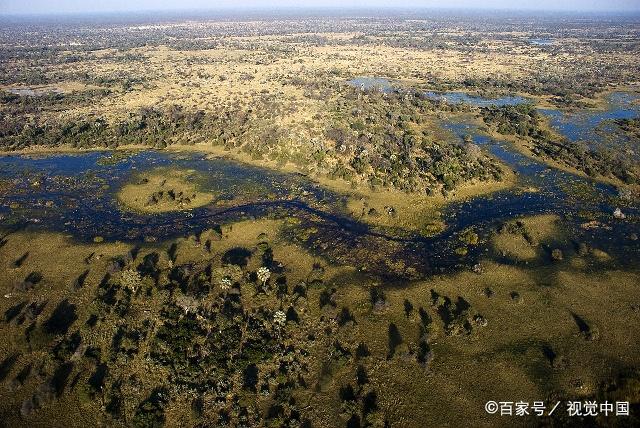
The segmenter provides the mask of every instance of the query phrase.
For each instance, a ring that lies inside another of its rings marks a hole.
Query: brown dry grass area
[[[549,244],[560,241],[562,242],[566,239],[561,232],[559,216],[551,214],[522,218],[517,220],[522,224],[526,237],[521,233],[514,233],[504,232],[493,235],[492,242],[494,250],[498,253],[510,258],[523,261],[532,261],[542,256],[543,251],[540,245],[544,243]]]
[[[59,113],[68,116],[103,115],[116,120],[141,107],[179,105],[186,108],[212,111],[232,105],[247,107],[259,96],[274,97],[278,110],[276,119],[281,125],[290,127],[294,139],[314,130],[320,121],[312,118],[325,115],[326,97],[312,98],[306,96],[303,89],[291,84],[291,78],[314,79],[319,76],[340,84],[349,76],[378,76],[418,83],[426,81],[462,82],[466,79],[500,79],[517,81],[535,70],[545,70],[556,73],[565,73],[570,64],[594,58],[620,64],[633,63],[634,55],[595,53],[552,54],[534,46],[523,45],[510,41],[483,37],[477,49],[466,51],[453,48],[407,48],[386,46],[380,38],[380,45],[358,45],[353,32],[304,34],[309,37],[322,37],[341,45],[316,45],[292,41],[293,35],[238,36],[230,35],[222,39],[204,37],[199,40],[221,43],[215,49],[182,51],[163,46],[130,48],[120,52],[110,49],[84,53],[82,61],[57,65],[51,70],[59,73],[84,72],[97,79],[106,78],[116,73],[134,76],[144,76],[148,82],[134,86],[130,91],[117,90],[96,104]],[[225,23],[207,23],[213,32],[224,27]],[[411,33],[398,32],[398,37],[413,37]],[[259,26],[261,22],[246,22],[246,26]],[[452,29],[451,34],[463,34],[458,30]],[[472,36],[483,34],[464,31]]]
[[[343,82],[345,76],[383,76],[396,79],[415,80],[425,75],[444,80],[460,81],[466,78],[485,78],[498,77],[516,79],[524,74],[538,63],[549,59],[547,55],[537,52],[481,52],[469,54],[445,49],[431,51],[374,46],[300,46],[292,53],[270,53],[269,48],[282,42],[276,37],[236,38],[230,37],[228,41],[256,45],[258,49],[241,49],[221,48],[202,51],[176,51],[165,47],[132,49],[131,53],[141,54],[144,58],[140,64],[115,63],[110,58],[101,59],[99,54],[73,66],[99,76],[130,68],[133,73],[142,65],[146,76],[151,78],[148,88],[136,87],[134,91],[111,96],[99,104],[76,113],[81,114],[91,113],[120,118],[129,111],[152,105],[166,106],[176,104],[189,108],[211,110],[227,105],[248,105],[255,96],[262,93],[276,96],[279,104],[287,104],[287,108],[294,110],[279,117],[283,125],[300,125],[311,120],[314,114],[323,112],[324,100],[314,100],[304,96],[300,88],[287,84],[286,79],[293,77],[311,77],[333,73],[334,82]]]
[[[213,201],[214,194],[200,190],[195,182],[194,171],[185,171],[165,168],[141,174],[134,178],[132,182],[124,186],[117,194],[118,201],[127,209],[145,213],[158,213],[191,209],[206,205]]]
[[[440,210],[448,203],[459,201],[482,195],[487,195],[513,186],[516,182],[516,176],[509,170],[502,181],[466,183],[458,188],[447,197],[440,195],[429,196],[416,194],[409,194],[395,190],[379,189],[373,190],[360,187],[356,189],[351,188],[350,184],[340,180],[319,180],[323,185],[348,195],[347,209],[351,216],[359,220],[375,226],[392,227],[419,233],[428,236],[438,234],[446,228],[445,220],[441,216]],[[375,210],[375,214],[371,210]]]

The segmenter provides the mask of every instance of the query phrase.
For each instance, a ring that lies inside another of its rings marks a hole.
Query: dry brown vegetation
[[[485,134],[505,139],[530,156],[537,156],[531,137],[550,130],[517,108],[485,109],[430,99],[424,91],[459,91],[487,96],[522,95],[545,107],[568,109],[602,105],[602,95],[615,88],[637,88],[640,25],[629,16],[605,21],[572,17],[392,16],[365,18],[313,17],[112,23],[95,23],[84,26],[24,23],[0,29],[0,151],[30,154],[101,149],[196,151],[308,177],[336,194],[337,206],[322,212],[321,200],[310,204],[310,214],[267,211],[264,217],[228,222],[184,237],[147,242],[111,242],[97,235],[92,243],[18,222],[22,201],[12,200],[0,218],[16,227],[0,231],[0,426],[198,426],[343,427],[504,426],[541,424],[538,418],[495,418],[484,412],[485,401],[622,400],[633,404],[628,426],[638,425],[640,346],[638,291],[640,274],[597,245],[576,240],[574,223],[590,217],[583,229],[621,228],[613,238],[632,255],[637,245],[637,215],[626,220],[576,212],[525,216],[461,226],[439,247],[402,245],[435,241],[447,233],[446,204],[517,187],[538,192],[470,137],[461,139],[443,128],[444,121],[462,118]],[[169,213],[206,206],[231,209],[254,200],[273,202],[275,196],[255,189],[225,205],[199,187],[200,175],[191,170],[151,167],[113,191],[125,216]],[[575,157],[574,163],[547,160],[548,164],[621,185],[627,175],[595,158]],[[361,76],[388,78],[396,89],[359,88],[348,81]],[[328,216],[345,214],[323,239],[317,239],[316,212]],[[0,179],[0,192],[38,186],[27,171],[25,179]],[[410,254],[424,248],[436,248],[460,258],[438,270],[441,254]],[[346,218],[368,235],[341,235]],[[619,121],[615,125],[636,139],[637,122]],[[281,196],[288,203],[304,192],[294,185]],[[561,411],[543,424],[569,425]],[[433,270],[424,275],[414,264],[433,260]],[[55,207],[40,198],[33,204],[44,212]],[[611,419],[588,419],[594,426],[610,426]],[[115,151],[103,162],[117,162],[123,152]],[[531,43],[536,38],[552,38],[550,45]],[[633,212],[630,196],[622,208]],[[583,181],[589,194],[595,183]]]

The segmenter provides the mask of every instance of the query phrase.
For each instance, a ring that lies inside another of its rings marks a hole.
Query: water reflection
[[[454,104],[466,103],[478,107],[488,107],[492,105],[499,106],[516,105],[528,102],[528,100],[519,96],[506,96],[494,98],[486,98],[478,96],[474,96],[461,92],[432,92],[430,91],[425,93],[429,98]]]
[[[570,112],[554,109],[539,109],[542,113],[549,117],[551,126],[556,129],[564,136],[572,141],[589,141],[594,142],[598,140],[602,140],[602,135],[609,134],[616,132],[611,121],[623,119],[632,119],[640,115],[640,98],[638,95],[624,92],[614,92],[607,97],[606,108],[602,110],[584,109]]]
[[[576,238],[594,242],[612,254],[623,253],[625,262],[639,261],[638,247],[621,246],[618,242],[630,233],[638,231],[638,225],[629,221],[612,224],[612,230],[583,231],[579,226],[578,210],[598,211],[603,221],[610,223],[613,207],[609,200],[615,189],[549,168],[522,155],[505,143],[492,140],[473,129],[470,124],[451,123],[448,128],[457,135],[471,134],[476,143],[485,147],[519,174],[519,186],[514,189],[451,204],[442,212],[448,227],[441,235],[430,238],[384,228],[373,228],[350,217],[346,210],[344,196],[329,191],[297,174],[285,174],[248,166],[222,159],[210,159],[198,154],[179,155],[150,151],[135,153],[115,163],[102,163],[103,153],[49,156],[42,158],[15,156],[0,158],[0,216],[0,226],[9,227],[25,223],[47,230],[61,231],[86,242],[99,235],[108,240],[140,241],[151,238],[160,241],[201,231],[224,223],[268,217],[292,220],[284,233],[292,240],[333,261],[362,267],[369,271],[390,276],[388,263],[400,261],[415,274],[427,274],[471,265],[483,249],[479,246],[462,258],[454,252],[459,245],[456,233],[471,225],[484,237],[498,224],[520,215],[555,213],[574,219]],[[203,189],[225,194],[216,203],[189,211],[144,215],[121,209],[115,197],[117,189],[131,178],[134,173],[168,165],[196,171],[204,175]],[[594,190],[589,197],[578,200],[567,189],[575,182],[586,183]],[[538,191],[522,191],[527,186],[536,187]],[[629,216],[637,216],[637,211],[627,210]],[[617,238],[607,244],[612,236]]]

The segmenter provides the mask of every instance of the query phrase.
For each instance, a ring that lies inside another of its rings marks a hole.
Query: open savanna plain
[[[4,18],[0,31],[0,367],[0,426],[287,426],[292,427],[555,426],[636,426],[640,409],[640,322],[639,165],[640,20],[633,16],[551,16],[422,12],[385,13],[128,17]],[[629,402],[630,416],[567,416],[568,401]],[[484,410],[486,401],[546,403],[545,416],[498,416]],[[569,126],[576,117],[598,117],[598,123],[580,134]]]

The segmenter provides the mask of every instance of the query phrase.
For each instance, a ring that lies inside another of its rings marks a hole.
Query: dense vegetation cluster
[[[616,123],[620,128],[624,132],[628,135],[629,138],[636,141],[640,141],[640,118],[636,118],[634,119],[625,119],[617,120]]]
[[[0,219],[16,229],[0,233],[0,283],[4,294],[0,316],[0,425],[55,424],[113,426],[364,427],[464,425],[471,414],[483,426],[506,421],[484,411],[486,399],[631,400],[633,416],[620,423],[638,426],[638,335],[627,325],[638,313],[635,261],[637,213],[630,187],[620,186],[619,198],[594,190],[592,180],[582,179],[539,192],[533,191],[549,182],[527,174],[513,189],[443,208],[443,201],[421,195],[449,194],[465,184],[504,180],[502,164],[459,130],[484,138],[477,126],[479,117],[493,131],[527,143],[517,148],[590,175],[638,184],[640,171],[630,155],[640,136],[640,119],[605,120],[597,130],[630,143],[610,151],[588,141],[572,142],[555,134],[533,104],[485,107],[430,98],[426,91],[459,91],[494,99],[506,94],[538,98],[560,107],[582,107],[603,89],[637,84],[640,28],[636,17],[561,17],[425,16],[274,18],[179,21],[76,17],[82,23],[6,21],[0,31],[0,154],[40,149],[114,149],[132,145],[156,150],[195,145],[210,155],[130,157],[126,149],[96,161],[113,169],[67,169],[68,157],[47,169],[17,166],[0,178]],[[209,158],[223,153],[239,160],[347,182],[358,190],[334,193],[305,179],[233,167]],[[184,165],[200,161],[197,172],[172,175],[169,168],[136,178],[133,195],[148,211],[112,198],[131,170],[173,163]],[[610,418],[565,421],[560,411],[545,424],[609,426]],[[56,223],[94,242],[81,243],[38,229]],[[389,86],[359,87],[352,78],[384,77]],[[206,167],[209,200],[196,185]],[[573,204],[583,186],[594,201]],[[561,215],[527,217],[517,215],[550,210]],[[611,287],[604,306],[599,287]],[[380,188],[397,189],[411,194],[379,192]],[[100,215],[111,209],[119,221]],[[540,417],[518,419],[536,425]],[[195,234],[175,239],[182,229]],[[471,189],[493,191],[498,185]]]
[[[354,75],[339,64],[322,68],[312,61],[318,47],[328,51],[328,58],[340,58],[340,48],[356,50],[356,57],[371,48],[407,50],[403,58],[417,57],[422,63],[442,54],[449,60],[421,70],[403,59],[397,70],[387,64],[361,64],[359,73],[368,68],[389,78],[410,79],[426,90],[462,90],[479,94],[525,93],[548,96],[554,104],[576,106],[609,85],[629,81],[639,73],[637,64],[631,61],[620,67],[611,67],[611,56],[622,60],[631,47],[626,41],[638,36],[637,29],[623,18],[605,23],[594,20],[548,18],[540,21],[517,20],[511,23],[494,17],[451,16],[446,13],[418,20],[395,16],[355,19],[300,16],[295,20],[270,19],[246,22],[219,20],[204,21],[194,25],[162,16],[158,24],[139,31],[137,18],[126,22],[89,21],[84,25],[64,25],[54,22],[9,22],[0,36],[0,150],[18,150],[33,146],[114,147],[129,143],[161,148],[169,145],[206,143],[243,151],[255,159],[268,159],[281,164],[290,162],[307,171],[373,185],[421,192],[448,191],[469,180],[499,180],[502,174],[497,165],[474,146],[447,143],[432,128],[438,116],[467,107],[429,102],[418,92],[361,93],[343,83]],[[603,172],[601,154],[582,154],[565,143],[561,150],[543,143],[549,155],[575,157],[569,162],[589,164],[583,168]],[[528,52],[517,57],[518,68],[493,70],[491,59],[513,54],[515,48]],[[481,63],[460,73],[450,73],[449,65],[461,60]],[[530,43],[533,37],[549,38],[551,43],[536,46]],[[166,68],[156,66],[167,52],[185,55],[170,55]],[[531,55],[542,55],[546,61],[529,62]],[[239,86],[256,89],[238,95]],[[605,29],[608,38],[592,37]],[[159,102],[139,102],[148,95]],[[134,98],[131,109],[114,108],[129,103]],[[505,128],[512,119],[505,120],[501,132],[513,132]],[[189,98],[191,90],[202,99]]]
[[[217,113],[186,109],[176,104],[167,108],[142,108],[122,120],[113,120],[103,117],[86,118],[74,120],[38,119],[26,114],[25,105],[37,104],[48,106],[48,98],[26,97],[26,104],[21,97],[4,96],[12,113],[5,116],[0,132],[0,149],[17,150],[35,146],[53,147],[68,146],[76,148],[111,148],[131,144],[160,148],[170,145],[207,143],[245,152],[255,159],[265,158],[281,163],[291,162],[302,168],[316,170],[331,177],[409,191],[429,192],[453,190],[457,185],[474,180],[486,181],[502,179],[502,169],[470,142],[465,145],[444,141],[425,129],[428,114],[437,107],[422,93],[383,93],[342,87],[332,112],[332,119],[322,135],[305,142],[292,142],[285,128],[269,120],[273,113],[273,107],[267,100],[249,110],[224,110]],[[444,104],[436,108],[461,108]],[[22,108],[21,114],[13,114]]]
[[[516,135],[532,142],[532,153],[543,158],[547,158],[583,172],[590,176],[614,177],[628,184],[637,183],[640,177],[638,167],[628,158],[612,149],[606,149],[599,147],[595,147],[584,141],[576,142],[554,135],[545,128],[543,117],[533,105],[524,104],[516,106],[489,107],[480,109],[484,122],[502,135]]]
[[[356,321],[348,308],[336,308],[332,287],[322,291],[318,300],[308,301],[312,288],[324,290],[322,266],[314,266],[308,280],[288,285],[288,274],[274,258],[268,242],[261,242],[255,249],[233,248],[207,262],[176,263],[183,244],[172,244],[167,251],[142,252],[137,248],[110,260],[88,309],[82,309],[68,299],[61,300],[49,315],[45,315],[48,302],[22,302],[9,308],[4,315],[4,322],[16,328],[24,327],[24,341],[41,357],[16,371],[14,387],[29,385],[32,392],[20,405],[19,412],[24,418],[68,394],[79,397],[81,402],[100,402],[107,422],[137,427],[164,426],[167,411],[176,411],[195,424],[212,421],[218,426],[312,426],[299,401],[299,397],[339,369],[359,361],[354,382],[345,384],[336,398],[343,403],[347,426],[360,426],[383,420],[374,389],[362,364],[370,355],[364,343],[356,351],[340,341],[337,329],[354,325]],[[0,381],[9,377],[22,355],[17,353],[1,363]],[[210,229],[199,237],[206,252],[215,247],[220,234]],[[87,269],[72,286],[72,292],[78,293],[90,286],[86,283]],[[42,275],[32,274],[20,287],[25,290],[42,282]],[[318,318],[307,315],[309,305],[318,306],[326,314]],[[327,356],[321,369],[311,352]],[[403,338],[396,338],[390,351],[391,356]],[[384,297],[378,292],[377,303]],[[423,347],[428,350],[425,335]]]
[[[443,185],[445,190],[452,190],[456,185],[476,179],[483,181],[502,179],[502,172],[499,166],[472,144],[461,145],[444,141],[424,128],[429,120],[426,115],[435,109],[434,104],[422,93],[401,93],[385,94],[375,91],[367,93],[352,92],[337,103],[333,116],[333,122],[324,133],[333,145],[333,149],[317,153],[324,160],[329,153],[326,163],[330,165],[330,175],[350,180],[354,175],[362,176],[371,184],[411,191],[433,192]]]

